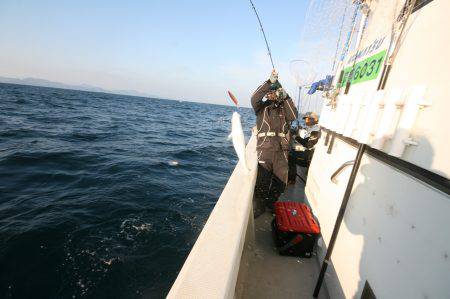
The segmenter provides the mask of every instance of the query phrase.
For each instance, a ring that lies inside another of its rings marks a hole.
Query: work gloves
[[[275,83],[278,81],[278,74],[275,69],[271,72],[270,78],[269,79],[270,83],[274,84]]]
[[[269,80],[271,84],[270,85],[270,90],[274,90],[276,93],[277,97],[277,101],[281,101],[285,99],[287,97],[287,93],[285,91],[282,87],[278,80],[278,74],[275,69],[271,72],[271,74]]]

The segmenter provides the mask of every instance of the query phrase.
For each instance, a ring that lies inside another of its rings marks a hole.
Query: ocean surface
[[[18,85],[0,84],[0,298],[161,298],[166,295],[208,217],[237,161],[231,142],[227,140],[233,107],[98,93]],[[255,120],[252,110],[240,108],[247,139]],[[224,105],[227,100],[224,91]]]

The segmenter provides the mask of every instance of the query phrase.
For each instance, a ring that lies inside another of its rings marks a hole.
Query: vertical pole
[[[331,132],[330,134],[330,131],[328,131],[326,137],[325,138],[324,145],[327,146],[329,142]]]
[[[330,262],[331,257],[332,253],[339,231],[346,209],[351,193],[358,170],[364,153],[366,149],[366,144],[360,143],[358,149],[358,150],[352,170],[343,198],[341,205],[335,224],[326,255],[322,264],[321,270],[314,290],[313,297],[317,298],[324,279],[325,273]]]
[[[335,138],[336,133],[335,132],[331,132],[331,139],[328,146],[327,153],[327,154],[331,154],[334,144]]]
[[[298,119],[301,114],[300,110],[301,98],[301,91],[302,87],[300,86],[299,85],[298,93],[298,97],[297,112],[297,121]]]

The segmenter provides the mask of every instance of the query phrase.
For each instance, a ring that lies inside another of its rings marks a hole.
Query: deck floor
[[[271,213],[267,212],[255,219],[255,240],[254,244],[249,246],[246,256],[249,269],[247,273],[242,292],[241,298],[311,298],[319,271],[319,265],[315,255],[311,258],[303,258],[284,256],[280,256],[277,252],[272,238],[271,223],[273,216]],[[304,197],[304,183],[298,177],[295,185],[289,185],[280,200],[288,200],[303,201]],[[325,288],[322,288],[319,297],[323,299],[329,298]],[[303,169],[299,168],[297,172],[304,177],[301,173]]]

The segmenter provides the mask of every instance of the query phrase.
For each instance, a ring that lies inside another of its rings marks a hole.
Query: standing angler
[[[257,138],[258,172],[255,188],[254,203],[254,215],[256,217],[263,213],[266,207],[272,210],[273,204],[284,190],[287,182],[288,174],[288,155],[290,147],[290,132],[291,122],[297,118],[297,110],[292,100],[284,90],[278,80],[278,74],[274,69],[271,74],[270,79],[263,83],[253,94],[251,100],[257,119]],[[262,99],[266,97],[265,101]]]

